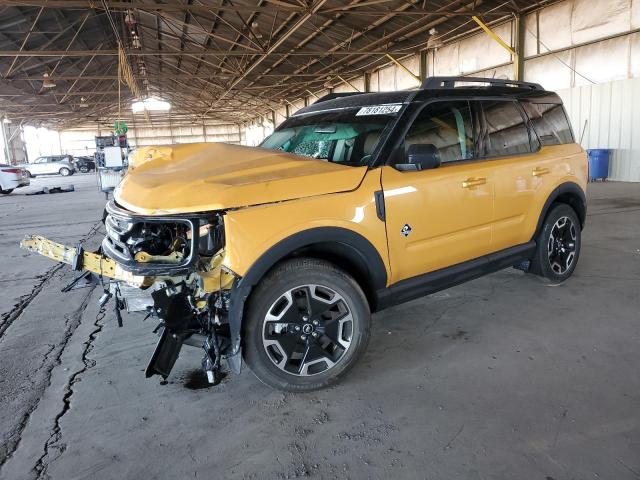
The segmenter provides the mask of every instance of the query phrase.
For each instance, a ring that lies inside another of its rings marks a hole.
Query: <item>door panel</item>
[[[400,172],[389,166],[383,168],[382,181],[384,192],[388,241],[393,282],[454,265],[489,253],[491,248],[491,228],[494,186],[491,166],[484,162],[463,162],[429,170],[414,172]],[[484,184],[466,186],[462,183],[485,178]],[[402,234],[406,224],[410,229],[409,235]]]
[[[495,197],[492,244],[492,250],[497,251],[522,243],[522,231],[531,213],[536,192],[543,180],[544,170],[535,171],[539,145],[535,136],[531,134],[521,107],[514,100],[498,100],[477,101],[480,106],[483,122],[483,138],[481,156],[494,157],[495,173]]]
[[[46,172],[47,158],[45,157],[41,157],[35,161],[32,168],[32,172],[35,174],[43,174]]]
[[[491,250],[491,226],[493,211],[493,184],[491,163],[473,161],[475,154],[474,128],[470,106],[466,100],[447,100],[429,103],[419,112],[408,130],[403,143],[399,148],[397,163],[402,163],[408,146],[417,144],[433,146],[442,163],[439,167],[425,170],[399,171],[390,166],[384,167],[382,174],[382,185],[384,193],[388,241],[393,281],[398,281],[460,263],[484,255]]]

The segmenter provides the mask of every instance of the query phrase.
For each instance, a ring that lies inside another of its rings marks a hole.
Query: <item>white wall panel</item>
[[[396,90],[414,89],[420,86],[421,83],[403,69],[396,66]],[[414,55],[409,57],[399,60],[405,67],[411,71],[414,75],[419,76],[420,63],[420,59],[418,55]]]
[[[482,33],[461,41],[459,44],[457,64],[453,73],[469,73],[488,68],[494,65],[505,63],[511,61],[511,55],[493,39],[486,34]],[[493,30],[506,44],[511,45],[512,41],[511,22],[505,24],[493,27]]]
[[[297,99],[293,101],[292,101],[290,105],[290,114],[292,115],[297,111],[304,107],[305,106],[304,99]]]
[[[540,48],[540,53],[557,50],[571,46],[572,42],[571,24],[573,5],[574,1],[566,1],[543,9],[539,12]]]
[[[538,54],[537,39],[537,23],[538,13],[533,13],[525,16],[525,26],[524,45],[524,49],[525,57],[532,56]]]
[[[634,78],[640,78],[640,33],[635,33],[630,36],[630,59],[629,63],[630,67],[629,72],[630,76]],[[637,1],[640,3],[640,0]]]
[[[633,29],[640,28],[640,0],[632,0],[631,15],[631,29]]]
[[[570,88],[572,84],[573,73],[571,69],[558,60],[559,57],[566,65],[571,65],[571,61],[572,51],[565,51],[554,55],[548,55],[528,60],[525,61],[524,68],[525,80],[539,83],[547,89],[554,90]]]
[[[443,47],[437,50],[434,54],[433,58],[434,76],[442,76],[455,75],[459,74],[459,43],[455,43]]]
[[[571,23],[572,37],[572,41],[574,45],[586,42],[597,38],[601,38],[618,33],[624,32],[629,30],[631,25],[631,0],[573,0],[573,10]]]
[[[509,65],[503,65],[500,67],[490,68],[486,70],[481,70],[473,74],[474,77],[499,78],[514,78],[513,64],[510,63]]]
[[[396,90],[395,83],[395,66],[391,66],[384,68],[379,71],[379,91],[391,91]]]
[[[628,77],[630,52],[630,41],[629,36],[623,36],[577,48],[575,50],[575,70],[593,82],[599,83],[614,80],[624,79]],[[574,82],[575,86],[591,83],[579,75],[575,75]]]
[[[379,71],[376,71],[371,74],[370,81],[370,90],[373,92],[378,92],[379,90]]]

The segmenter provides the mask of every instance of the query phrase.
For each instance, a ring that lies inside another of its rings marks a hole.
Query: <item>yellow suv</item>
[[[184,343],[204,348],[203,368],[214,383],[223,358],[232,370],[239,373],[242,357],[261,382],[283,390],[304,391],[325,387],[342,378],[364,352],[370,335],[371,313],[513,265],[557,283],[566,280],[576,267],[586,213],[587,155],[576,143],[560,98],[536,84],[492,79],[430,77],[419,91],[329,95],[291,116],[258,148],[219,144],[194,144],[141,148],[131,157],[129,170],[108,206],[101,254],[63,246],[37,236],[23,240],[24,247],[112,279],[112,288],[105,296],[116,295],[116,309],[124,303],[122,282],[143,288],[153,301],[149,313],[161,320],[161,337],[146,374],[168,376]]]

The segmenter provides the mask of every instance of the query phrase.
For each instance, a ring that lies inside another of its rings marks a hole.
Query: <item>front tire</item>
[[[531,271],[549,280],[553,285],[557,285],[567,280],[572,274],[577,264],[581,247],[581,225],[575,210],[566,204],[555,204],[548,213],[537,239],[537,248],[532,262]]]
[[[65,176],[69,176],[71,173],[70,169],[64,167],[59,170],[60,175]]]
[[[296,392],[311,391],[327,387],[341,380],[364,353],[370,337],[371,317],[367,300],[361,288],[350,276],[329,262],[308,258],[297,258],[285,262],[278,266],[261,281],[249,300],[244,328],[244,359],[257,378],[267,385],[280,390]]]
[[[80,168],[79,166],[79,171],[82,173],[88,173],[89,171],[89,167],[85,166],[81,166]]]
[[[0,194],[4,194],[7,195],[13,192],[14,189],[8,189],[4,190],[0,189]]]

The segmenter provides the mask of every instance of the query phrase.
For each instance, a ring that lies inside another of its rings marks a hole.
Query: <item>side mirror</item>
[[[441,164],[441,160],[437,148],[431,144],[414,144],[409,145],[404,156],[404,163],[399,163],[395,166],[398,171],[415,171],[431,169],[439,167]]]

